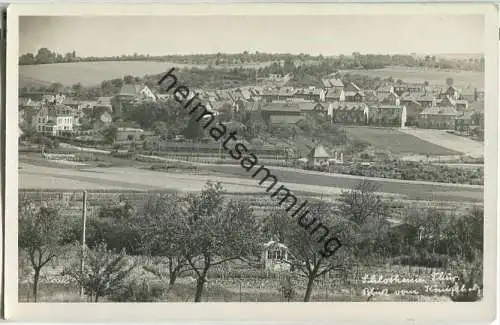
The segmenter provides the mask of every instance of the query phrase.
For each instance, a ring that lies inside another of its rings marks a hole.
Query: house
[[[420,93],[425,92],[426,86],[423,84],[400,83],[399,83],[394,85],[394,92],[400,96],[404,93],[409,93],[411,94],[416,93]]]
[[[477,91],[476,89],[469,86],[463,89],[460,95],[460,99],[466,100],[469,102],[473,102],[477,101]]]
[[[261,262],[265,270],[272,271],[288,271],[291,265],[288,263],[289,253],[288,247],[276,241],[269,241],[263,245],[263,249],[261,257]]]
[[[484,101],[484,95],[485,97],[484,89],[480,88],[476,89],[476,101]]]
[[[331,88],[330,90],[329,88],[325,96],[325,101],[328,102],[341,102],[345,101],[345,93],[343,89],[344,88]]]
[[[378,96],[375,90],[364,90],[365,99],[364,100],[365,103],[370,104],[378,103],[385,97],[382,97],[382,98]]]
[[[369,112],[369,124],[373,125],[382,126],[388,126],[405,127],[406,123],[407,116],[406,107],[401,105],[381,104],[370,107]]]
[[[369,107],[365,103],[353,102],[339,102],[331,103],[328,107],[328,115],[331,116],[333,122],[336,123],[355,124],[366,125],[368,121],[369,115]]]
[[[429,93],[417,93],[419,94],[415,94],[414,98],[421,106],[422,107],[431,107],[436,105],[436,100],[433,94]]]
[[[156,97],[154,93],[146,85],[130,84],[124,84],[121,89],[118,95],[118,99],[121,101],[131,101],[136,99],[141,100],[156,101]]]
[[[78,101],[72,98],[65,98],[62,102],[62,104],[70,107],[78,111],[82,109],[81,103]]]
[[[396,94],[392,92],[391,92],[384,95],[379,95],[380,99],[380,103],[385,104],[399,106],[400,104],[400,97]]]
[[[302,89],[297,91],[294,95],[295,98],[298,98],[308,100],[317,101],[315,102],[325,101],[325,97],[326,91],[322,89],[308,88],[310,89]]]
[[[345,99],[346,101],[355,102],[363,102],[364,100],[364,94],[360,87],[358,86],[353,82],[350,82],[345,85],[344,90]]]
[[[441,95],[442,98],[449,97],[455,100],[459,99],[460,97],[460,93],[458,89],[454,86],[449,86]]]
[[[421,128],[444,129],[455,129],[455,121],[459,114],[457,110],[452,106],[432,106],[434,107],[425,108],[419,115],[419,119],[417,122],[417,126]]]
[[[287,124],[295,124],[304,118],[304,117],[297,103],[283,102],[272,102],[274,103],[269,103],[261,107],[261,113],[264,119],[269,121],[270,125]]]
[[[326,107],[319,103],[315,102],[295,102],[298,106],[301,112],[304,113],[322,113],[326,114],[327,112]]]
[[[480,129],[484,130],[484,112],[480,111],[467,111],[459,114],[455,121],[455,131],[466,134],[467,136],[471,135],[471,131],[475,129]]]
[[[308,164],[309,164],[313,166],[319,166],[328,165],[329,161],[331,157],[327,152],[325,148],[321,145],[318,145],[310,151],[308,155],[307,154]]]
[[[281,101],[289,99],[293,97],[297,92],[298,91],[290,88],[279,88],[281,89],[264,90],[261,94],[262,99],[266,102],[269,103],[273,101]]]
[[[468,108],[468,101],[466,100],[461,99],[457,99],[456,101],[455,99],[455,108],[459,111],[466,111]]]
[[[67,133],[71,133],[74,131],[73,129],[74,111],[68,106],[60,104],[56,104],[54,105],[46,105],[41,108],[32,118],[32,124],[38,132],[53,136],[62,135]]]
[[[335,90],[342,89],[344,88],[344,84],[343,83],[340,79],[336,78],[326,78],[321,80],[322,83],[324,88],[328,90],[334,89]]]
[[[415,126],[416,122],[419,117],[419,115],[423,110],[424,109],[420,103],[413,99],[400,99],[400,104],[406,108],[406,126]]]
[[[377,88],[376,93],[376,95],[382,98],[386,97],[387,96],[392,93],[394,93],[394,86],[390,85],[384,85]]]

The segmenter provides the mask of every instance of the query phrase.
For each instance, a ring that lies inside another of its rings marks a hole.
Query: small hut
[[[290,269],[290,264],[286,261],[288,261],[288,247],[276,241],[271,240],[263,245],[264,247],[262,254],[262,263],[265,270],[278,271],[286,271]]]
[[[322,145],[318,145],[318,146],[311,150],[307,157],[308,159],[308,163],[314,166],[319,166],[324,165],[329,163],[330,156]]]

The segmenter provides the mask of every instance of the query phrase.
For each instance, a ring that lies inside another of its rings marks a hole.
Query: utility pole
[[[82,234],[82,246],[81,267],[81,276],[83,276],[84,272],[84,267],[86,248],[85,240],[86,238],[86,220],[87,200],[87,191],[83,191],[83,210],[82,217],[83,221]],[[83,298],[84,292],[84,288],[82,284],[80,294]]]

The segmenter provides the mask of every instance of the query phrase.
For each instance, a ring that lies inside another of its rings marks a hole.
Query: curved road
[[[226,189],[231,192],[265,192],[265,186],[258,186],[259,179],[251,177],[251,172],[247,173],[240,165],[199,165],[199,173],[171,172],[163,172],[125,167],[74,169],[64,169],[55,167],[42,167],[21,163],[19,173],[19,188],[41,188],[49,189],[53,188],[74,190],[89,189],[134,189],[138,190],[169,189],[184,191],[199,191],[205,184],[207,180],[221,181]],[[369,178],[379,186],[379,192],[390,194],[412,200],[469,202],[483,202],[483,187],[458,184],[447,184],[424,182],[416,182],[386,179]],[[321,194],[335,194],[344,189],[354,187],[363,177],[306,171],[269,166],[269,171],[278,178],[279,183],[296,192],[300,191]]]

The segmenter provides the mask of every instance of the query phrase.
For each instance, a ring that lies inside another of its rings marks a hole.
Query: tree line
[[[480,71],[484,71],[484,56],[480,58],[454,59],[439,57],[432,55],[420,56],[396,54],[392,55],[366,54],[355,52],[349,55],[327,56],[319,55],[283,53],[266,53],[257,51],[253,52],[245,51],[241,53],[227,53],[203,54],[150,56],[152,55],[135,53],[127,55],[100,57],[93,56],[83,57],[77,56],[75,50],[64,54],[53,52],[47,48],[41,48],[35,53],[25,53],[19,57],[19,65],[26,65],[75,62],[116,61],[161,61],[174,63],[213,66],[247,64],[270,64],[281,67],[280,73],[291,73],[302,67],[309,66],[327,65],[339,69],[377,69],[396,65],[410,67],[420,67],[446,69],[454,69]]]
[[[437,209],[423,209],[409,206],[405,208],[401,226],[393,227],[387,218],[396,216],[391,203],[376,194],[378,188],[368,181],[363,181],[354,188],[343,192],[337,201],[317,200],[310,206],[314,216],[337,233],[343,245],[332,257],[320,254],[321,244],[281,208],[272,208],[263,216],[259,216],[249,203],[243,200],[228,199],[221,184],[209,182],[201,192],[185,195],[160,193],[148,195],[142,207],[135,208],[127,202],[116,204],[103,204],[98,215],[88,219],[86,237],[86,266],[82,272],[80,263],[66,266],[62,275],[69,277],[97,301],[102,296],[117,300],[117,292],[127,291],[131,284],[126,280],[133,268],[142,267],[168,283],[167,291],[175,285],[178,278],[189,274],[193,276],[195,288],[193,301],[201,301],[211,271],[219,265],[245,265],[249,269],[261,268],[263,243],[274,240],[288,246],[290,259],[282,262],[289,264],[293,273],[304,279],[307,283],[303,301],[309,301],[317,281],[324,275],[337,268],[359,262],[363,264],[389,262],[395,264],[437,267],[448,267],[458,260],[470,266],[482,263],[483,237],[483,207],[476,207],[464,213],[441,211]],[[63,217],[61,202],[51,202],[41,205],[29,200],[19,200],[19,247],[26,255],[33,271],[33,294],[36,298],[42,269],[62,256],[68,245],[82,241],[82,219]],[[126,256],[148,256],[162,261],[152,265],[139,265]]]

